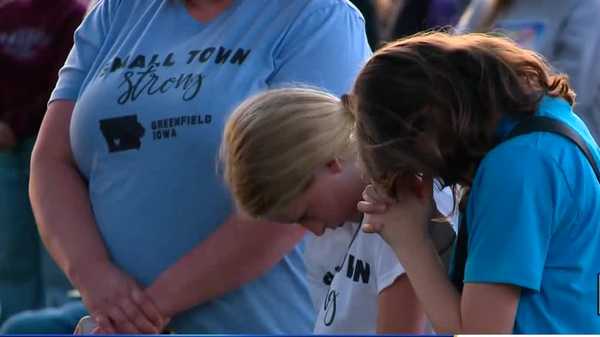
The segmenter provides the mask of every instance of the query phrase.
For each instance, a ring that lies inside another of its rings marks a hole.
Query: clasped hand
[[[112,334],[116,333],[139,334],[156,334],[161,332],[168,322],[168,318],[163,316],[152,300],[135,280],[115,266],[109,263],[94,266],[94,271],[89,273],[87,278],[80,288],[81,298],[97,326],[92,332],[96,334]]]
[[[412,247],[420,244],[429,239],[428,225],[433,213],[433,181],[430,177],[414,176],[407,180],[405,184],[397,187],[398,195],[392,198],[384,193],[373,185],[368,185],[362,193],[363,200],[358,203],[358,210],[365,214],[362,230],[368,233],[379,233],[386,242],[401,256],[405,252],[410,252]]]

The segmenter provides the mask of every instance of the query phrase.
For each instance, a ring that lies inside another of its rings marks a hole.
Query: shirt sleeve
[[[493,150],[484,160],[479,168],[473,184],[467,207],[468,253],[465,270],[465,283],[503,283],[539,291],[552,235],[560,219],[565,219],[564,213],[570,203],[573,194],[566,181],[563,171],[554,160],[533,147],[506,143]],[[523,136],[508,142],[518,141],[530,136]]]
[[[375,260],[376,258],[376,279],[377,293],[381,293],[385,289],[394,283],[395,280],[400,276],[406,272],[400,263],[396,255],[392,249],[382,238],[378,237],[379,243],[379,247],[376,251]]]
[[[458,22],[455,28],[456,34],[463,34],[473,32],[477,30],[482,23],[483,18],[489,14],[491,9],[491,4],[489,0],[472,0],[469,4],[465,9]]]
[[[290,29],[286,37],[275,53],[275,70],[268,81],[269,87],[279,87],[289,85],[305,85],[316,86],[339,96],[349,90],[357,73],[371,53],[366,37],[364,20],[354,7],[340,1],[330,5],[319,8],[297,19]]]
[[[552,55],[548,56],[551,62],[559,71],[567,73],[577,95],[577,103],[574,110],[584,118],[589,125],[592,132],[596,137],[600,137],[600,113],[597,98],[600,91],[600,65],[598,61],[600,57],[600,25],[596,22],[600,16],[600,2],[584,0],[577,2],[559,31]]]
[[[116,10],[120,3],[120,0],[100,0],[94,6],[92,10],[88,13],[74,35],[74,43],[69,53],[65,63],[59,73],[59,78],[55,88],[50,98],[50,102],[57,99],[76,100],[79,94],[81,87],[105,40],[108,32],[111,26],[112,18]]]

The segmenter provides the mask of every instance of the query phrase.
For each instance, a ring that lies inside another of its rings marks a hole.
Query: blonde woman
[[[354,119],[338,98],[321,91],[305,88],[271,90],[247,100],[233,112],[226,124],[221,153],[224,164],[224,176],[240,208],[252,216],[287,223],[299,223],[317,235],[322,235],[325,230],[360,222],[362,216],[355,208],[366,185],[356,164],[354,142],[351,136]],[[356,230],[347,251],[334,269],[329,290],[321,302],[314,333],[424,333],[426,319],[402,267],[389,246],[378,236],[371,236]],[[451,196],[440,191],[436,197],[450,205]],[[449,246],[447,241],[441,244]]]

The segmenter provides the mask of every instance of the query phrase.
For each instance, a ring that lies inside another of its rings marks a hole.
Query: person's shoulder
[[[333,9],[340,12],[340,13],[344,13],[354,15],[363,19],[362,13],[358,9],[355,5],[348,0],[309,0],[309,2],[320,9]]]
[[[104,7],[110,10],[115,10],[123,7],[127,10],[132,12],[132,14],[138,13],[142,13],[146,9],[154,5],[158,5],[164,2],[165,0],[90,0],[92,8],[100,7]],[[167,0],[171,2],[176,2],[176,0]]]
[[[280,6],[285,6],[289,4],[299,6],[310,8],[319,8],[334,7],[338,6],[342,8],[354,9],[356,8],[351,1],[347,0],[288,0],[284,1],[279,1],[278,4]]]
[[[554,149],[548,145],[557,141],[561,142],[560,136],[546,133],[535,132],[533,133],[525,134],[514,138],[505,140],[493,147],[484,157],[481,163],[481,168],[489,169],[497,167],[500,162],[504,163],[503,168],[520,167],[532,161],[547,160],[551,160],[554,156]]]
[[[536,132],[509,139],[499,144],[485,155],[477,171],[473,187],[486,186],[492,186],[499,190],[512,190],[514,186],[529,186],[528,190],[545,188],[551,186],[554,191],[564,191],[567,196],[574,197],[580,177],[587,176],[588,165],[580,150],[569,140],[557,134],[546,132]]]
[[[492,186],[499,189],[521,184],[533,184],[532,179],[539,180],[543,180],[543,183],[554,184],[547,180],[553,180],[562,175],[560,172],[560,167],[554,158],[553,154],[542,147],[546,142],[540,142],[541,138],[547,136],[539,133],[531,133],[503,141],[490,150],[483,158],[477,170],[473,186],[474,190],[481,186]]]
[[[311,6],[324,7],[337,7],[344,8],[352,10],[356,9],[356,8],[352,2],[348,0],[293,0],[291,1],[296,1],[303,2]]]
[[[179,0],[91,0],[91,6],[87,13],[98,12],[106,16],[111,19],[115,19],[121,22],[126,22],[131,19],[136,20],[142,15],[148,15],[154,11],[156,11],[163,6],[177,6],[179,1]]]
[[[304,14],[307,15],[315,14],[321,12],[325,12],[329,14],[347,14],[355,16],[362,19],[362,15],[358,9],[348,0],[287,0],[285,1],[279,1],[277,5],[288,9],[295,10]]]

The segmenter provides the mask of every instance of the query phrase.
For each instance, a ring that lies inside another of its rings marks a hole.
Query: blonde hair
[[[238,206],[246,212],[255,217],[262,217],[276,214],[284,209],[309,186],[317,168],[336,158],[347,158],[355,153],[351,135],[355,119],[341,101],[333,95],[311,88],[286,88],[268,91],[246,100],[233,112],[226,123],[221,151],[221,160],[224,170],[224,178],[229,187]]]

